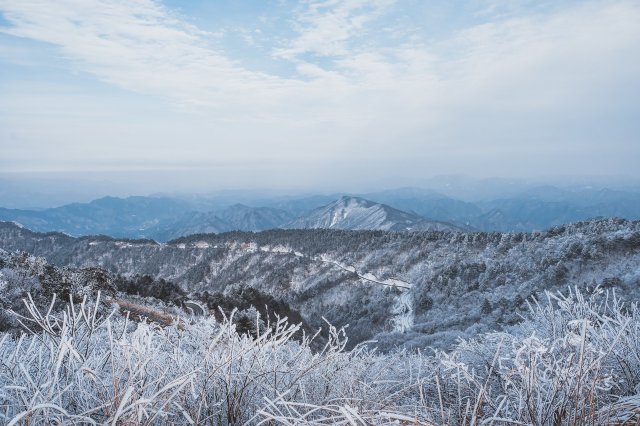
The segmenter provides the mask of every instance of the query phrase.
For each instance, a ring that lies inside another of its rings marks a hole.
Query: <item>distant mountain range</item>
[[[510,232],[521,232],[546,229],[553,226],[600,217],[616,217],[634,220],[640,218],[640,193],[607,189],[579,188],[568,189],[549,186],[542,186],[527,189],[514,195],[487,201],[472,202],[455,199],[431,190],[408,188],[355,195],[341,194],[267,198],[240,196],[242,203],[236,202],[232,192],[220,197],[200,197],[138,196],[125,198],[107,197],[85,203],[75,203],[49,209],[33,210],[0,208],[0,220],[16,222],[36,231],[58,231],[77,236],[101,234],[125,238],[149,238],[164,241],[195,233],[219,233],[233,230],[254,231],[281,228],[329,228],[333,229],[413,231],[424,230],[472,230]]]
[[[86,203],[75,203],[55,208],[40,210],[0,209],[0,220],[13,221],[38,231],[58,231],[73,235],[103,234],[118,237],[149,237],[151,232],[163,224],[171,222],[189,211],[189,206],[179,200],[168,198],[135,196],[126,198],[106,197]]]
[[[184,215],[176,221],[158,226],[150,230],[149,236],[161,241],[166,241],[186,235],[206,233],[219,233],[233,230],[254,231],[281,228],[295,217],[287,211],[269,207],[251,207],[241,204],[235,204],[220,210],[207,212],[190,212]]]

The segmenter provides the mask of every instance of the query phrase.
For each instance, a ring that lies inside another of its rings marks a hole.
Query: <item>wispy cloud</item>
[[[295,19],[295,31],[298,35],[288,42],[286,47],[276,49],[274,55],[290,59],[294,58],[298,55],[308,53],[324,56],[330,56],[345,55],[350,52],[349,41],[356,36],[360,38],[366,35],[366,25],[380,16],[395,3],[395,0],[325,0],[321,1],[310,1]]]
[[[138,92],[164,96],[185,103],[220,107],[239,95],[280,85],[280,79],[267,75],[248,71],[225,55],[215,44],[216,35],[211,35],[187,23],[156,1],[148,0],[115,1],[109,0],[62,0],[53,6],[48,0],[30,0],[22,2],[2,0],[0,6],[11,26],[1,29],[4,33],[57,45],[63,54],[81,70],[93,74],[104,81]]]
[[[640,8],[636,2],[587,3],[549,15],[525,15],[460,29],[449,37],[430,44],[412,39],[391,48],[368,42],[357,44],[352,41],[366,35],[365,27],[394,5],[395,0],[335,0],[311,1],[295,16],[294,27],[296,34],[285,47],[275,48],[275,54],[296,62],[300,79],[247,70],[217,43],[219,36],[202,31],[155,0],[60,0],[53,8],[48,0],[0,1],[0,8],[11,25],[2,29],[4,33],[49,43],[59,47],[62,54],[80,70],[94,75],[102,80],[133,91],[162,96],[182,103],[206,106],[227,107],[234,105],[265,107],[307,96],[311,102],[327,96],[327,90],[358,91],[365,87],[390,89],[392,98],[406,84],[413,93],[412,97],[434,98],[433,94],[423,93],[416,89],[454,82],[460,90],[474,90],[482,82],[486,90],[523,82],[523,78],[534,78],[537,71],[557,66],[558,77],[576,77],[570,65],[597,65],[603,57],[615,55],[626,47],[638,48]],[[300,59],[304,54],[314,54],[330,60],[308,58]],[[551,84],[557,77],[546,75]]]
[[[280,40],[272,46],[273,60],[285,62],[295,72],[281,74],[254,66],[249,71],[237,53],[224,49],[220,33],[201,30],[194,22],[154,0],[58,0],[53,6],[49,0],[0,0],[0,10],[9,24],[0,29],[5,34],[52,44],[70,68],[129,91],[161,98],[201,115],[202,119],[180,125],[192,140],[191,154],[198,159],[210,144],[212,130],[228,147],[217,146],[216,155],[224,157],[261,156],[283,157],[292,162],[311,162],[310,155],[323,156],[329,165],[332,156],[348,164],[350,159],[366,160],[373,164],[407,161],[416,168],[428,163],[435,167],[478,167],[475,162],[499,164],[510,154],[515,172],[524,169],[525,159],[553,157],[557,144],[564,144],[563,152],[581,153],[587,144],[593,158],[603,158],[605,135],[592,130],[597,126],[617,132],[608,145],[629,150],[629,141],[638,128],[630,119],[619,129],[615,117],[638,111],[640,57],[640,3],[631,0],[589,1],[548,8],[510,7],[507,13],[496,7],[481,10],[480,17],[439,35],[409,33],[405,38],[388,44],[380,40],[381,28],[394,28],[387,15],[407,4],[390,0],[328,0],[303,2],[287,21],[291,24],[290,38],[239,28],[259,41]],[[160,139],[170,124],[155,120],[153,135]],[[0,112],[11,110],[11,99],[4,98]],[[171,156],[169,143],[159,158]]]

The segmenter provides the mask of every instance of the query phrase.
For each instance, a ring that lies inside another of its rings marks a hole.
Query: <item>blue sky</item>
[[[56,0],[0,0],[0,174],[16,176],[27,173],[101,174],[114,179],[148,173],[159,190],[198,190],[247,187],[320,187],[349,190],[366,185],[415,185],[432,175],[462,173],[479,176],[626,175],[638,177],[640,114],[640,1],[448,1],[388,0],[256,1]]]

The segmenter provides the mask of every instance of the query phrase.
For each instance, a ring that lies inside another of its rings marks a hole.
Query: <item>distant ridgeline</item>
[[[229,311],[235,303],[245,310],[252,305],[266,313],[264,306],[305,323],[309,330],[324,326],[323,317],[336,326],[348,325],[350,345],[374,338],[382,350],[398,345],[409,347],[449,347],[457,337],[467,337],[517,324],[531,297],[541,297],[545,290],[565,290],[569,287],[591,288],[597,286],[613,289],[630,301],[640,300],[640,221],[602,219],[556,227],[543,232],[519,233],[440,231],[417,232],[365,231],[322,229],[279,230],[192,235],[161,244],[151,240],[120,239],[102,236],[72,237],[59,233],[38,233],[8,222],[0,223],[0,248],[8,252],[24,251],[45,259],[57,268],[99,268],[107,272],[122,298],[137,296],[138,304],[155,298],[174,311],[186,300],[195,300],[215,312],[220,305]],[[32,272],[30,280],[16,280],[20,273],[0,264],[1,279],[13,286],[29,281],[35,290],[42,287],[52,288],[52,273],[45,279],[40,272]]]
[[[138,196],[125,198],[106,197],[87,203],[77,203],[41,210],[0,209],[0,220],[13,221],[35,231],[44,232],[59,231],[75,236],[102,234],[122,238],[148,238],[163,242],[183,236],[201,233],[218,233],[236,230],[247,231],[259,231],[273,229],[330,229],[416,231],[436,230],[520,232],[529,232],[584,220],[618,217],[633,220],[640,220],[640,193],[599,189],[565,190],[553,187],[537,187],[518,194],[492,200],[471,202],[454,199],[433,191],[410,188],[351,196],[336,194],[329,196],[314,196],[303,198],[273,198],[246,200],[247,205],[222,199],[147,197]]]

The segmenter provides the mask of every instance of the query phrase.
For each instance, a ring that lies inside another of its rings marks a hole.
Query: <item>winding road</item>
[[[369,272],[361,273],[354,266],[345,264],[332,259],[323,254],[318,256],[310,256],[283,246],[262,246],[258,247],[255,243],[244,245],[240,245],[240,250],[250,253],[254,253],[259,251],[263,252],[292,255],[299,257],[305,257],[317,261],[329,264],[348,272],[355,273],[360,279],[375,284],[384,286],[397,288],[399,292],[392,310],[393,316],[389,321],[394,330],[398,332],[403,333],[411,329],[414,323],[413,301],[409,290],[414,286],[410,283],[396,278],[381,279]],[[188,308],[196,315],[205,315],[206,311],[204,307],[197,302],[189,301],[184,304]],[[209,244],[196,242],[194,246],[198,248],[208,248]]]
[[[261,251],[285,254],[293,254],[298,257],[308,257],[314,260],[330,264],[348,272],[355,273],[361,279],[375,284],[398,288],[400,292],[392,309],[394,317],[389,320],[393,328],[397,332],[404,333],[413,327],[414,321],[414,314],[412,297],[409,292],[413,285],[408,282],[393,278],[383,280],[368,272],[364,273],[359,272],[354,266],[341,263],[332,259],[325,255],[315,256],[308,256],[300,252],[295,251],[283,247],[279,247],[272,249],[263,246],[259,248]]]

